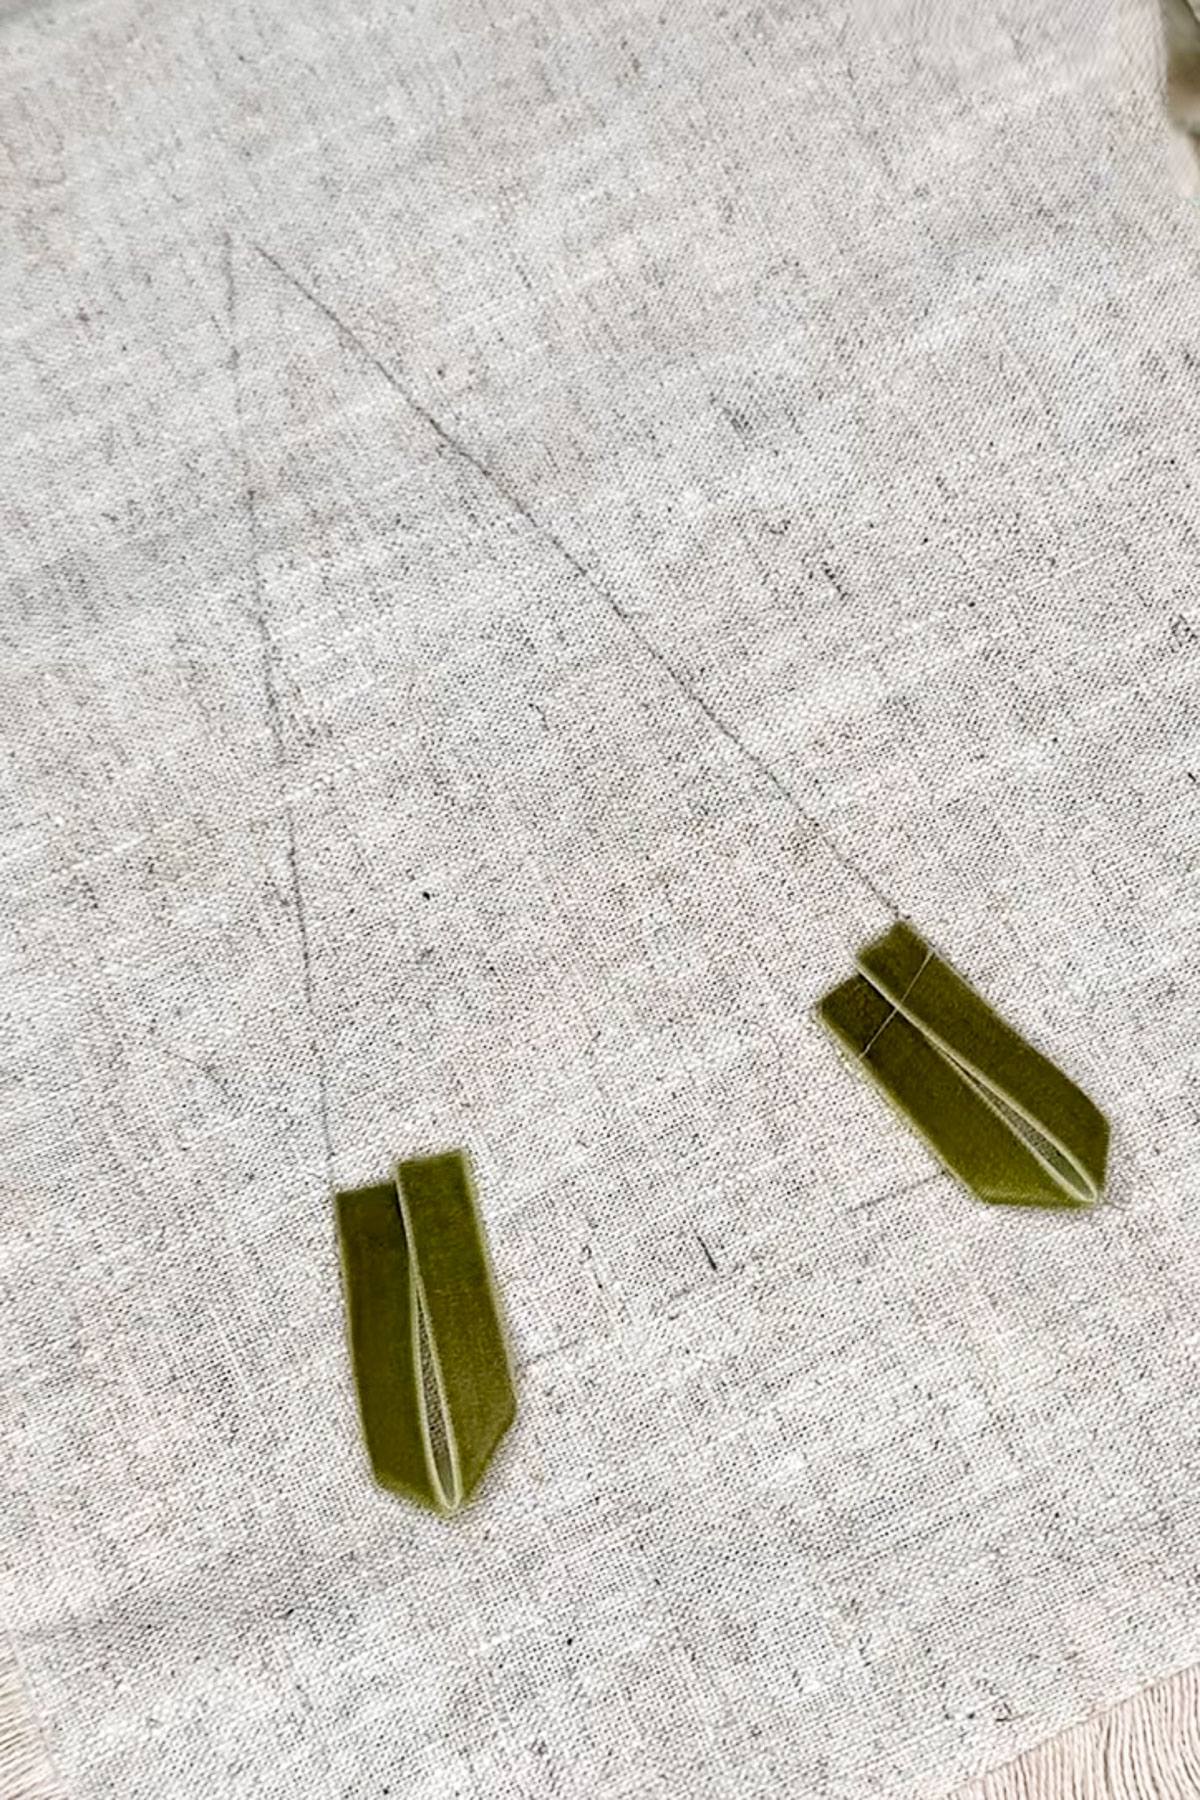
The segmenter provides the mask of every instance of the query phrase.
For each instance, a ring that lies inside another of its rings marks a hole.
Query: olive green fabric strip
[[[508,1354],[466,1157],[458,1152],[400,1163],[394,1183],[341,1192],[336,1197],[352,1359],[364,1437],[375,1478],[384,1486],[438,1512],[454,1512],[476,1489],[499,1441],[516,1413]]]
[[[451,1458],[455,1465],[460,1501],[474,1492],[498,1442],[514,1417],[515,1405],[508,1355],[473,1189],[465,1158],[457,1153],[400,1164],[398,1175],[401,1210],[412,1247],[418,1297],[440,1386]]]
[[[823,1020],[946,1165],[982,1199],[996,1203],[1065,1206],[1087,1205],[1099,1197],[1105,1177],[1109,1128],[1106,1119],[1074,1083],[1014,1031],[908,924],[899,924],[859,953],[859,973],[827,995],[820,1007]]]
[[[423,1433],[415,1426],[421,1412],[417,1325],[410,1259],[395,1183],[338,1193],[336,1202],[351,1352],[363,1432],[372,1467],[379,1481],[429,1505],[433,1502]]]

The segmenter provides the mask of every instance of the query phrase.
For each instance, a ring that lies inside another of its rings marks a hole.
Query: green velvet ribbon
[[[509,1359],[467,1161],[461,1152],[401,1162],[392,1181],[335,1195],[353,1366],[363,1431],[374,1475],[380,1484],[442,1514],[456,1511],[476,1489],[500,1440],[516,1413]]]
[[[1091,1204],[1104,1188],[1109,1125],[1090,1098],[998,1016],[975,991],[906,924],[900,923],[859,952],[856,975],[827,994],[820,1007],[821,1018],[947,1167],[981,1199],[989,1202],[1063,1207]]]

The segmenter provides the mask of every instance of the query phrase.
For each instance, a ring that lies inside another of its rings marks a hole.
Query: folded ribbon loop
[[[392,1182],[338,1193],[336,1203],[353,1365],[364,1437],[377,1482],[443,1514],[457,1510],[476,1488],[516,1409],[510,1366],[466,1157],[455,1152],[401,1163]]]
[[[1108,1121],[1080,1089],[1008,1025],[906,924],[901,923],[859,952],[856,975],[826,996],[819,1010],[824,1021],[927,1142],[947,1168],[985,1201],[1050,1206],[1084,1206],[1098,1199],[1104,1184],[1109,1132]]]

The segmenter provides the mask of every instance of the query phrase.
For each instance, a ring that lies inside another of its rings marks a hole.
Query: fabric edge
[[[9,1639],[0,1634],[0,1794],[7,1800],[63,1800],[64,1790],[51,1761],[44,1737],[29,1701],[15,1651]]]
[[[1164,1795],[1200,1792],[1200,1665],[1194,1665],[1154,1683],[1031,1748],[1013,1760],[955,1790],[948,1800],[1155,1800]]]

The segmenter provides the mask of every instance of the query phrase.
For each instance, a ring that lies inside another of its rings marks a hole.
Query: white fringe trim
[[[1194,1667],[1146,1689],[1125,1702],[1073,1728],[960,1791],[955,1800],[1196,1800],[1200,1793],[1200,1667]]]
[[[29,1707],[15,1656],[0,1630],[0,1800],[63,1800],[63,1791],[50,1760],[42,1734]]]

